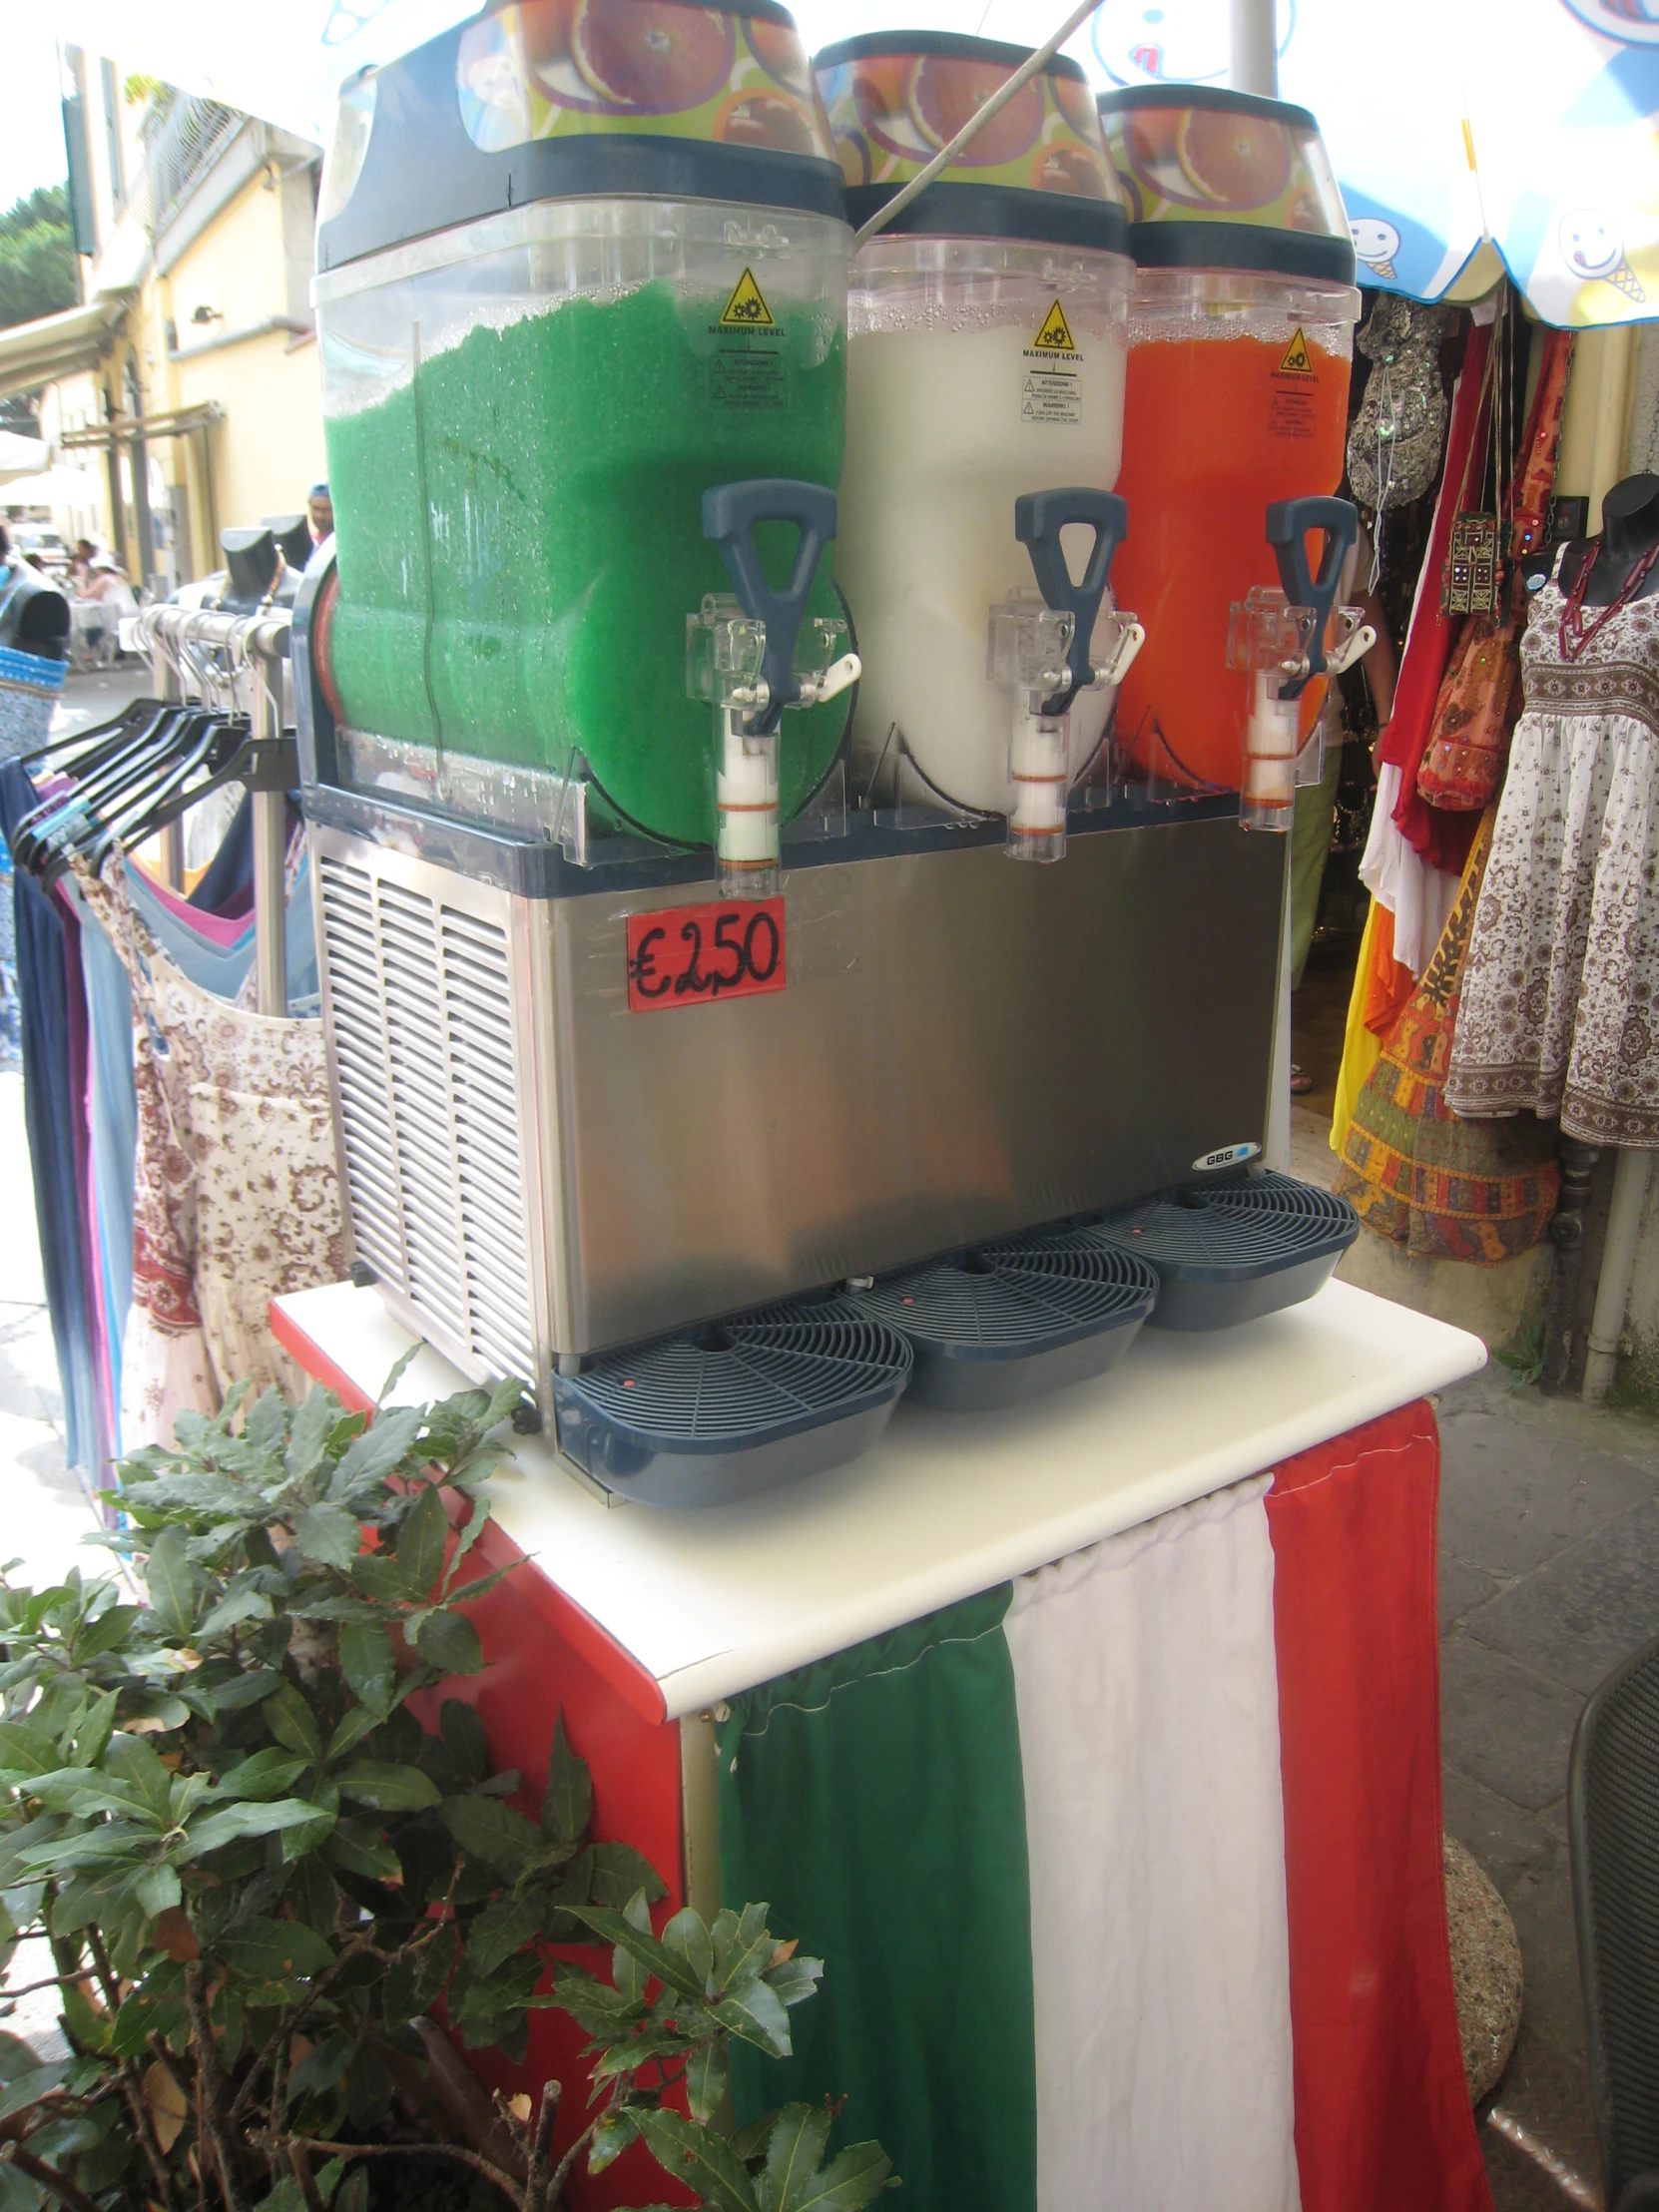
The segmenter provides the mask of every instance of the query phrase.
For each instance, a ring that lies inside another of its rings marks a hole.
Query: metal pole
[[[284,866],[286,845],[285,793],[279,791],[256,791],[253,795],[254,903],[256,939],[257,1009],[262,1015],[287,1015]],[[282,664],[277,655],[263,652],[257,659],[254,710],[256,736],[276,746],[282,737]]]
[[[163,878],[169,888],[178,891],[184,888],[184,850],[182,822],[172,822],[159,832],[159,854]],[[174,659],[166,650],[160,637],[153,636],[151,657],[153,680],[157,697],[165,702],[180,703],[184,698],[184,688]]]
[[[1276,0],[1230,0],[1230,58],[1229,83],[1233,90],[1268,99],[1278,99]]]
[[[1619,1149],[1590,1332],[1582,1394],[1585,1403],[1603,1403],[1614,1376],[1634,1272],[1652,1156],[1647,1150]]]

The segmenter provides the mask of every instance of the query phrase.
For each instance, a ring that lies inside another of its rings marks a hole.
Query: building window
[[[118,215],[125,206],[126,193],[121,126],[120,93],[113,62],[105,57],[100,64],[100,70],[112,204]]]

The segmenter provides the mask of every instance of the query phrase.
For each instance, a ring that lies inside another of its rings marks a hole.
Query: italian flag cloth
[[[1294,1523],[1270,1518],[1271,1475],[1244,1482],[740,1697],[720,1727],[722,1886],[727,1900],[768,1899],[774,1925],[828,1963],[819,1998],[792,2014],[796,2053],[782,2064],[745,2053],[735,2082],[740,2120],[790,2098],[845,2098],[838,2139],[879,2138],[894,2159],[906,2212],[1490,2212],[1457,2051],[1440,1877],[1433,1615],[1434,1430],[1420,1420],[1279,1477]],[[1340,1608],[1329,1656],[1308,1645],[1296,1583],[1314,1590],[1313,1627]],[[1426,1497],[1426,1614],[1419,1556]]]

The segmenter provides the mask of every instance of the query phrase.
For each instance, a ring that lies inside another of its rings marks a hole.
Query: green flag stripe
[[[737,1700],[721,1732],[721,1881],[727,1902],[768,1901],[772,1927],[828,1962],[820,1996],[790,2014],[796,2055],[780,2063],[739,2047],[733,2077],[740,2122],[790,2099],[846,2098],[835,2141],[879,2138],[894,2160],[907,2212],[1034,2212],[1036,2121],[1029,1902],[1024,1796],[1011,1661],[1001,1625],[1010,1594],[1006,1584],[774,1682]]]

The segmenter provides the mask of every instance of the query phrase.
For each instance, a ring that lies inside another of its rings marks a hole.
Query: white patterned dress
[[[1563,1133],[1594,1145],[1659,1148],[1659,597],[1640,598],[1612,615],[1575,662],[1562,659],[1558,639],[1565,598],[1554,575],[1538,593],[1521,649],[1524,694],[1465,966],[1445,1096],[1454,1113],[1484,1118],[1526,1110],[1559,1121]]]

